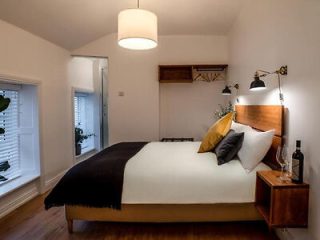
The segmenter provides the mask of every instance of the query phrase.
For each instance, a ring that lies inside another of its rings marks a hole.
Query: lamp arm
[[[265,77],[271,74],[277,73],[275,72],[270,72],[263,70],[257,70],[256,72],[256,76],[261,77]],[[260,74],[261,71],[262,74]]]
[[[283,105],[284,99],[284,98],[281,87],[281,79],[280,75],[284,76],[288,74],[288,69],[287,65],[283,65],[277,70],[273,72],[269,72],[264,70],[257,70],[255,73],[255,81],[257,80],[261,80],[258,78],[263,77],[265,77],[272,74],[276,74],[277,75],[278,85],[279,93],[279,97],[281,105]],[[251,89],[251,86],[250,87]]]
[[[238,90],[239,90],[239,84],[237,83],[234,85],[228,85],[226,86],[230,88],[234,88]]]
[[[256,71],[257,73],[261,72],[265,74],[273,74],[271,72],[263,70],[258,70]]]
[[[271,74],[286,75],[287,75],[287,66],[285,65],[286,66],[281,66],[280,69],[277,70],[273,72],[269,72],[264,70],[257,70],[256,72],[256,76],[263,77],[265,77]],[[264,73],[260,75],[259,72]]]

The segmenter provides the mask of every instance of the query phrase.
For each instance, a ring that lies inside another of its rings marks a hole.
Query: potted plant
[[[229,100],[229,103],[225,106],[221,106],[223,105],[219,104],[220,109],[217,109],[214,114],[216,119],[219,119],[223,117],[229,113],[231,112],[235,112],[234,109],[234,108],[231,102]]]
[[[94,135],[92,134],[84,134],[82,129],[78,127],[75,127],[75,149],[76,155],[80,155],[81,153],[81,146],[82,142],[92,136]]]
[[[10,103],[10,98],[5,98],[4,96],[0,95],[0,112],[1,112],[5,111],[8,107]],[[10,167],[10,165],[8,161],[3,161],[1,162],[0,163],[0,172],[8,170]],[[1,175],[0,176],[0,182],[8,180],[7,178]],[[4,128],[0,128],[0,135],[5,133],[5,129]]]

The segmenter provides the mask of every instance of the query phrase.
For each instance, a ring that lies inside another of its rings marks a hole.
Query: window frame
[[[28,112],[27,115],[20,112],[19,113],[19,118],[20,136],[22,135],[23,140],[21,142],[21,137],[19,138],[20,142],[24,147],[25,151],[22,151],[20,163],[22,163],[21,169],[22,173],[20,177],[6,181],[4,184],[0,185],[0,198],[1,198],[29,183],[39,179],[43,172],[42,165],[42,157],[40,135],[41,137],[40,110],[40,99],[42,86],[40,80],[10,75],[0,74],[0,82],[1,86],[9,89],[16,90],[18,86],[21,86],[21,92],[23,95],[23,100],[21,100],[21,93],[19,104],[27,100],[29,104],[22,104],[20,108],[23,108],[22,112]],[[23,119],[28,115],[32,121],[32,127],[26,125],[21,118]],[[27,136],[31,136],[33,142],[32,146],[32,151],[30,151],[29,143]],[[32,155],[30,159],[28,152]],[[21,121],[24,123],[21,126]],[[20,145],[20,152],[22,148]],[[27,159],[28,163],[25,162]]]
[[[91,98],[96,93],[92,90],[84,89],[82,88],[72,87],[71,102],[72,100],[72,129],[73,137],[72,135],[73,149],[73,160],[74,164],[76,164],[84,160],[93,155],[99,151],[99,147],[97,146],[96,145],[94,140],[93,147],[86,151],[81,153],[80,155],[76,155],[75,150],[75,137],[74,139],[75,133],[75,108],[74,97],[77,95],[75,94],[80,94],[89,95]],[[97,136],[92,136],[92,138],[95,138]],[[95,132],[93,128],[93,132],[95,135]],[[94,121],[93,124],[95,124]]]
[[[93,106],[92,97],[90,93],[79,92],[75,92],[74,99],[74,127],[77,127],[81,128],[84,132],[84,134],[94,134],[94,129],[93,131],[94,126],[93,119],[88,119],[87,118],[90,113],[92,118],[93,118]],[[83,141],[81,145],[82,154],[84,154],[91,151],[95,149],[93,136],[91,136],[91,137]],[[79,117],[77,117],[76,116],[76,109],[75,102],[77,97],[78,99],[78,113]],[[76,124],[76,119],[78,118],[78,122],[78,126]],[[82,120],[85,119],[84,121],[79,121],[80,120]],[[92,106],[88,106],[91,104]],[[83,106],[80,105],[85,105]]]

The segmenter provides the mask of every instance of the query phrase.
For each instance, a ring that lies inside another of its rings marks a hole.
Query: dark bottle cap
[[[301,140],[297,140],[296,143],[296,147],[299,148],[301,147]]]

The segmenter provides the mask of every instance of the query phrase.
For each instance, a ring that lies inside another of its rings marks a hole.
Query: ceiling
[[[117,14],[123,9],[136,7],[136,0],[0,0],[0,19],[6,21],[65,48],[71,50],[75,49],[84,45],[103,36],[117,31]],[[140,0],[140,7],[154,12],[158,16],[159,32],[160,35],[183,35],[208,34],[223,35],[227,33],[245,1],[246,0],[144,0]]]

